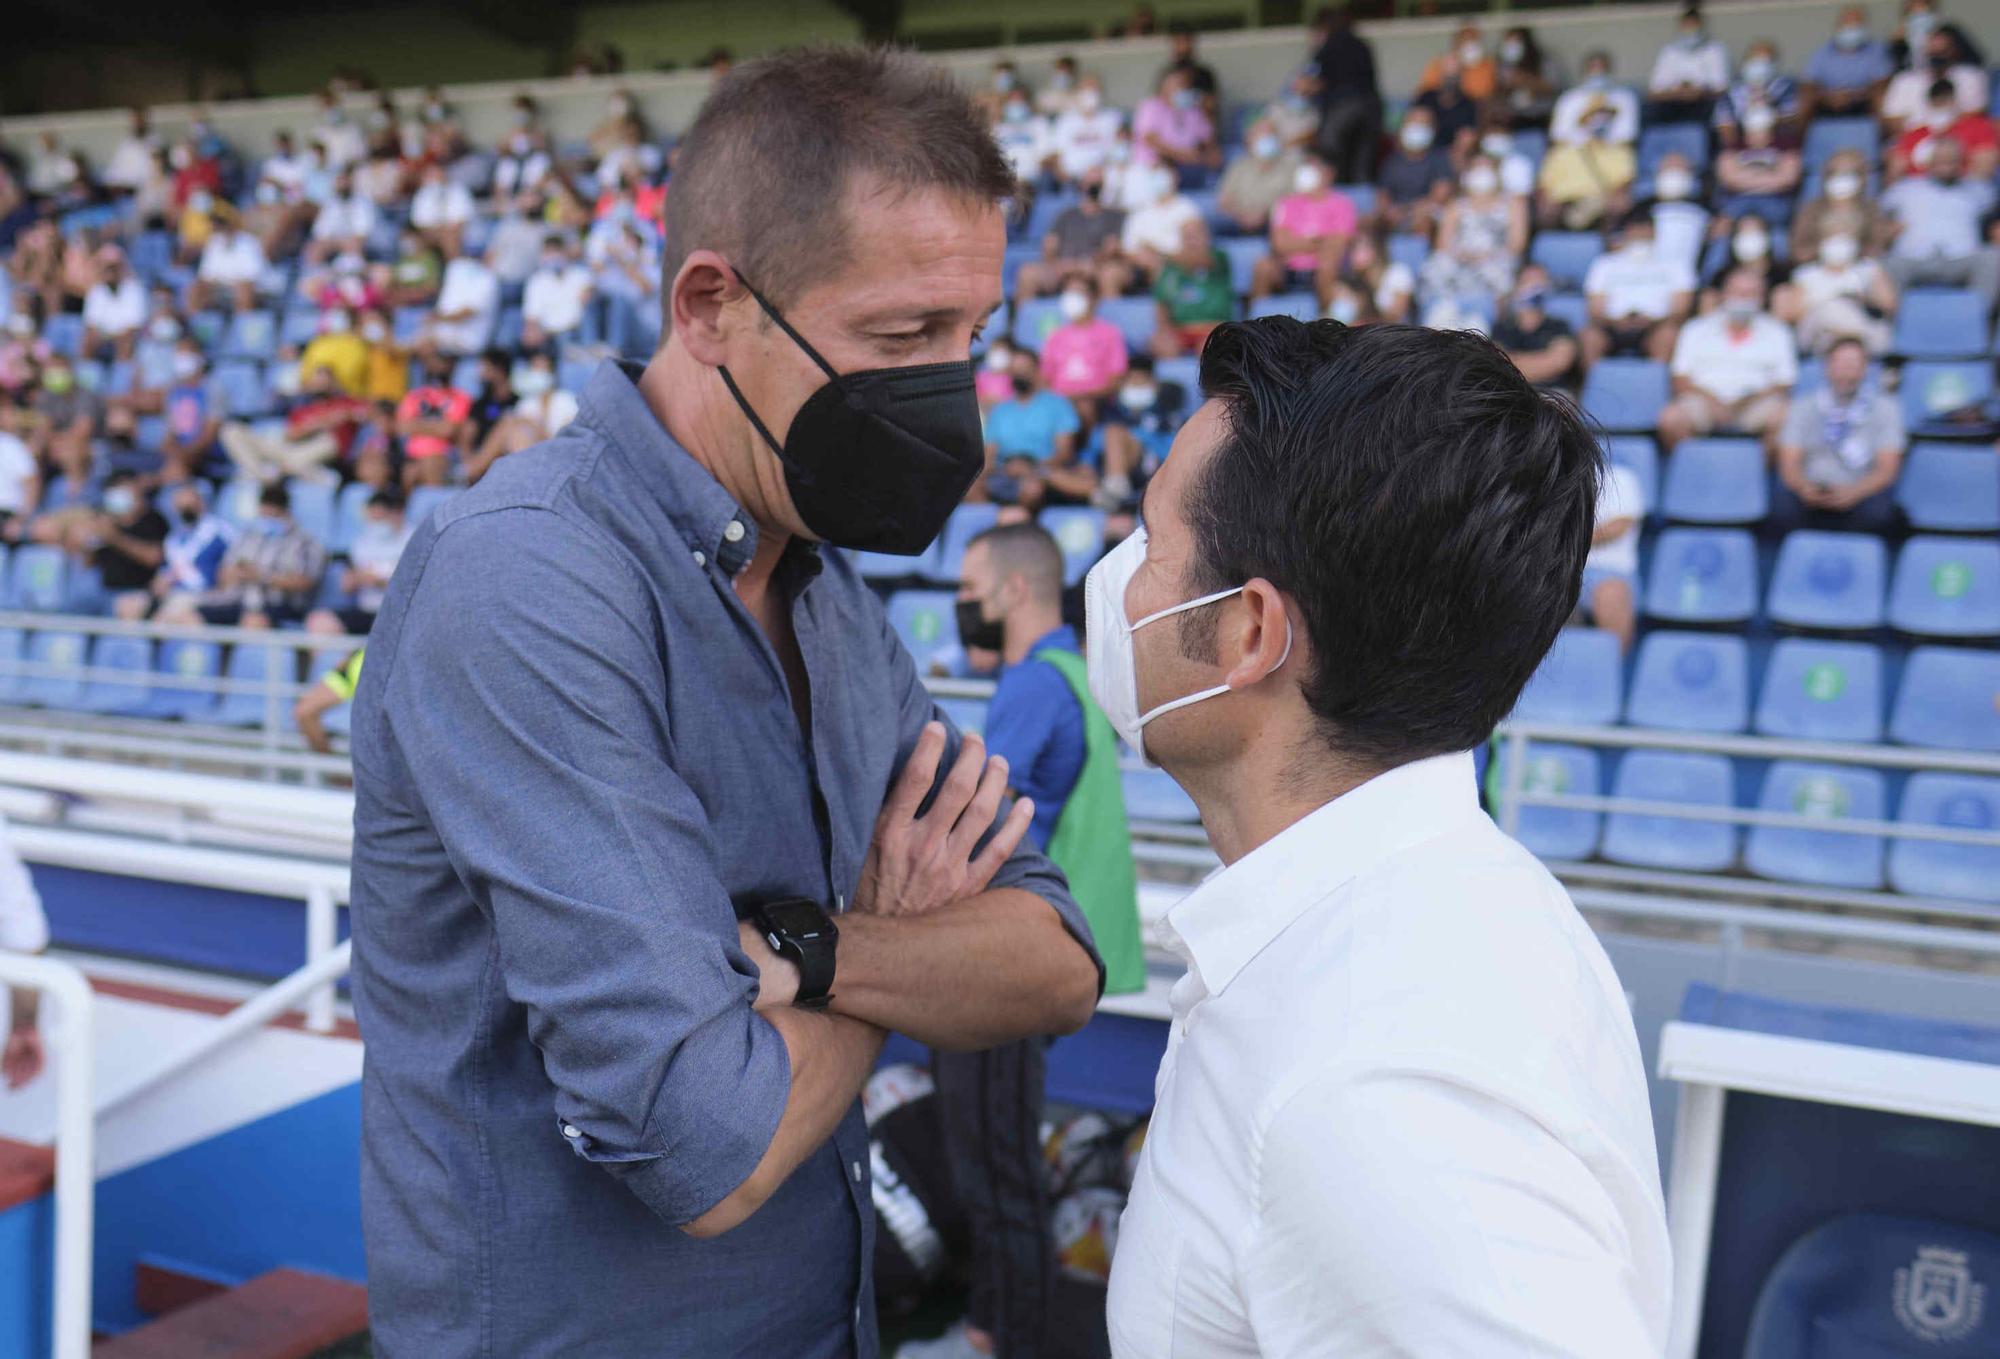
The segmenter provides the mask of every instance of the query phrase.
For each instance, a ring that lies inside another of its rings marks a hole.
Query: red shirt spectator
[[[663,227],[667,188],[665,184],[654,186],[642,185],[631,191],[631,203],[636,217],[654,225],[656,229]],[[594,218],[601,220],[611,215],[621,204],[623,197],[617,189],[611,189],[601,194],[594,207]]]
[[[221,192],[220,164],[212,158],[197,157],[174,171],[172,183],[172,204],[177,211],[185,209],[189,198],[195,192],[204,191],[218,198]]]
[[[469,418],[472,406],[471,395],[448,386],[429,384],[412,388],[403,398],[396,409],[396,419],[399,429],[411,422],[442,422],[459,427]],[[447,456],[453,450],[453,440],[434,433],[410,433],[403,438],[406,457],[415,460]]]
[[[1959,143],[1964,152],[1968,166],[1977,166],[1982,158],[2000,155],[2000,132],[1992,118],[1976,113],[1965,113],[1941,132],[1936,127],[1922,124],[1912,126],[1895,142],[1893,164],[1921,174],[1927,167],[1930,157],[1929,141],[1941,135],[1948,136]]]
[[[334,435],[338,460],[346,461],[361,423],[371,415],[373,408],[369,402],[335,390],[330,394],[304,398],[286,414],[286,437],[295,440],[323,431]]]

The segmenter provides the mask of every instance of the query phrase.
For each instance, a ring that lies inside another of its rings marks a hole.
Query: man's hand
[[[760,990],[752,1008],[759,1012],[792,1006],[797,994],[800,981],[797,965],[773,951],[762,931],[753,921],[739,921],[740,946],[760,971]]]
[[[36,1079],[46,1066],[46,1054],[42,1038],[37,1028],[17,1028],[10,1035],[0,1053],[0,1078],[9,1090],[18,1090]]]
[[[992,824],[1007,786],[1007,763],[1000,756],[987,759],[982,738],[966,733],[957,760],[929,810],[921,818],[916,814],[935,779],[945,746],[945,729],[940,722],[927,723],[880,814],[851,907],[854,911],[887,916],[919,914],[981,892],[1018,845],[1032,820],[1033,802],[1021,798],[976,860],[972,850]]]

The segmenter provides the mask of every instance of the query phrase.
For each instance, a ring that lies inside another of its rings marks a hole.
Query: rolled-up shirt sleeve
[[[756,969],[740,951],[733,908],[715,869],[704,811],[671,762],[661,637],[637,570],[592,530],[541,510],[513,509],[467,518],[444,531],[422,565],[382,704],[416,790],[460,879],[494,928],[498,985],[526,1011],[528,1031],[556,1091],[549,1133],[617,1177],[657,1215],[677,1225],[700,1216],[748,1178],[768,1147],[789,1094],[790,1068],[782,1037],[753,1011]]]

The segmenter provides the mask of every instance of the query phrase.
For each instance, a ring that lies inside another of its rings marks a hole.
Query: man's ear
[[[691,251],[671,282],[669,296],[671,332],[695,360],[713,368],[724,364],[729,324],[726,314],[732,304],[747,296],[747,289],[721,254],[708,250]]]
[[[1235,660],[1224,681],[1238,691],[1255,685],[1288,665],[1295,640],[1293,624],[1283,595],[1267,579],[1254,578],[1246,584],[1224,632],[1234,628]],[[1225,645],[1224,655],[1231,654]]]

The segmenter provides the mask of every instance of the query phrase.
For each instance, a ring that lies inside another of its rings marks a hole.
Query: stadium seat
[[[1276,315],[1287,315],[1306,323],[1319,318],[1321,311],[1317,298],[1310,292],[1289,292],[1266,296],[1249,303],[1247,315],[1252,319]]]
[[[1872,162],[1876,159],[1881,142],[1880,129],[1873,119],[1867,117],[1817,118],[1807,128],[1803,149],[1803,160],[1809,170],[1818,171],[1834,153],[1849,149],[1859,151]]]
[[[1546,860],[1569,861],[1589,859],[1596,851],[1602,828],[1602,814],[1583,809],[1522,805],[1514,838],[1536,855]],[[1597,796],[1602,789],[1599,753],[1594,749],[1569,745],[1529,743],[1521,787],[1524,793],[1543,795]],[[1492,806],[1501,806],[1509,775],[1509,744],[1501,742],[1489,781]]]
[[[1879,890],[1884,884],[1885,843],[1879,836],[1768,826],[1752,826],[1745,842],[1745,864],[1754,874],[1771,879],[1855,890]],[[1778,761],[1767,772],[1758,801],[1759,810],[1822,819],[1880,821],[1886,817],[1887,797],[1885,777],[1877,770],[1847,766]]]
[[[947,590],[905,590],[891,597],[887,607],[889,621],[915,662],[919,674],[929,673],[931,661],[942,653],[956,650],[959,645],[955,612],[955,596]]]
[[[1745,530],[1680,528],[1663,531],[1657,540],[1647,581],[1645,606],[1648,616],[1668,622],[1695,624],[1740,623],[1752,618],[1757,600],[1756,547],[1751,535]]]
[[[262,416],[272,409],[272,399],[264,378],[263,365],[251,360],[227,359],[216,365],[211,382],[211,393],[229,416],[236,419],[249,420]]]
[[[1730,867],[1736,859],[1738,827],[1725,822],[1616,811],[1607,816],[1601,856],[1627,865],[1696,872],[1718,872]],[[1732,806],[1733,772],[1728,760],[1718,754],[1636,749],[1622,757],[1612,792],[1617,799],[1725,808]]]
[[[1199,810],[1183,789],[1163,770],[1142,768],[1128,765],[1121,770],[1127,816],[1130,821],[1181,824],[1199,824]]]
[[[866,581],[895,581],[925,575],[924,566],[937,550],[934,544],[915,557],[876,552],[856,551],[849,554],[856,571]]]
[[[524,313],[519,305],[502,307],[488,342],[492,347],[512,351],[519,348],[524,327]]]
[[[1764,736],[1798,740],[1872,743],[1881,740],[1884,699],[1883,660],[1879,649],[1866,643],[1788,637],[1777,643],[1765,668],[1753,729]]]
[[[1899,554],[1890,588],[1888,611],[1889,623],[1900,632],[1922,637],[1973,638],[2000,636],[2000,544],[1987,540],[1920,536],[1911,538]]]
[[[398,306],[394,311],[391,319],[392,339],[395,344],[406,348],[415,345],[422,334],[431,314],[431,307],[424,305]]]
[[[312,341],[318,333],[320,322],[319,312],[311,303],[299,302],[290,307],[281,314],[279,325],[280,344],[301,348]]]
[[[262,487],[258,479],[240,473],[224,486],[213,508],[219,516],[239,530],[250,524],[259,514]]]
[[[1907,894],[2000,904],[2000,845],[1975,845],[1897,837],[1889,854],[1889,881],[1896,890]],[[1903,824],[2000,835],[2000,779],[1929,771],[1912,774],[1904,789],[1897,820]]]
[[[1269,243],[1261,237],[1224,238],[1215,243],[1222,250],[1229,262],[1233,290],[1239,297],[1246,296],[1250,290],[1255,263],[1270,252]]]
[[[218,696],[212,689],[196,687],[194,681],[217,679],[220,674],[220,647],[211,642],[177,639],[162,644],[158,658],[157,673],[181,682],[156,683],[145,714],[160,719],[205,720],[212,715],[218,704]]]
[[[41,338],[53,352],[74,359],[79,356],[85,327],[80,313],[66,313],[58,312],[48,316],[42,324]]]
[[[961,733],[984,734],[988,705],[985,701],[970,698],[941,697],[935,700],[938,707]]]
[[[1198,401],[1199,385],[1199,356],[1183,356],[1178,358],[1157,360],[1155,364],[1155,378],[1161,384],[1173,383],[1180,386],[1188,396],[1190,406]]]
[[[1680,443],[1668,461],[1660,509],[1667,519],[1686,523],[1724,525],[1754,524],[1764,519],[1769,507],[1769,481],[1764,450],[1756,440],[1741,438],[1693,438]]]
[[[923,561],[923,577],[935,583],[956,586],[962,569],[964,552],[971,539],[997,522],[998,507],[988,504],[960,505],[952,514],[930,554]]]
[[[332,542],[336,521],[335,488],[330,483],[293,477],[288,484],[291,516],[302,529],[322,544]]]
[[[1015,344],[1039,352],[1048,335],[1063,323],[1058,298],[1045,297],[1022,300],[1016,309],[1010,334]]]
[[[1564,628],[1523,691],[1511,716],[1519,721],[1600,726],[1616,725],[1622,709],[1622,658],[1616,636],[1596,628]]]
[[[1966,751],[2000,752],[2000,653],[1952,647],[1915,647],[1907,658],[1889,722],[1890,738],[1903,744]]]
[[[1575,334],[1580,335],[1589,324],[1588,300],[1581,292],[1557,292],[1550,295],[1544,306],[1548,315],[1565,322]]]
[[[1391,262],[1403,264],[1413,272],[1420,272],[1431,252],[1430,242],[1426,236],[1408,232],[1391,235],[1387,242],[1387,254]]]
[[[20,668],[27,658],[27,637],[19,628],[0,628],[0,704],[10,705],[22,702],[27,680]]]
[[[1918,1286],[1914,1272],[1927,1258],[1942,1258],[1941,1284],[1950,1291],[1961,1268],[1964,1292],[1935,1293],[1933,1307],[1958,1298],[1965,1315],[1980,1316],[1971,1307],[1972,1288],[2000,1275],[2000,1237],[1961,1223],[1866,1213],[1851,1213],[1821,1220],[1784,1250],[1763,1280],[1751,1311],[1741,1359],[1969,1359],[1991,1353],[1992,1317],[1956,1342],[1925,1335],[1911,1309],[1912,1290]]]
[[[1340,193],[1344,195],[1353,203],[1358,218],[1364,221],[1372,217],[1377,204],[1378,192],[1374,184],[1343,184],[1338,186]]]
[[[2000,458],[1991,447],[1918,442],[1911,447],[1897,483],[1896,496],[1913,529],[1930,532],[1992,532],[2000,529]]]
[[[329,550],[337,553],[346,551],[354,542],[365,520],[365,513],[368,502],[375,493],[375,488],[361,482],[352,482],[341,488],[336,503],[332,531],[327,543]]]
[[[1582,408],[1607,429],[1617,431],[1651,431],[1669,398],[1670,385],[1667,365],[1637,358],[1607,358],[1596,364],[1587,375],[1582,392]]]
[[[1044,236],[1053,229],[1056,219],[1069,208],[1081,202],[1079,194],[1054,192],[1039,195],[1026,216],[1019,236],[1022,241],[1039,249]]]
[[[1768,594],[1766,612],[1773,621],[1795,628],[1854,631],[1878,628],[1884,619],[1884,596],[1888,570],[1887,549],[1880,539],[1866,534],[1798,530],[1787,536],[1781,547]]]
[[[458,488],[446,486],[419,486],[412,491],[407,502],[407,522],[413,528],[421,524],[433,512],[456,497],[459,492]]]
[[[559,363],[557,373],[557,385],[561,390],[576,395],[581,395],[598,365],[598,359],[587,354],[570,354],[564,356]],[[461,390],[477,390],[477,387],[466,387]]]
[[[28,643],[26,656],[27,664],[40,668],[42,672],[25,676],[17,701],[34,706],[75,709],[85,691],[82,670],[87,652],[86,639],[82,634],[65,631],[44,631],[34,634]]]
[[[154,695],[148,680],[153,670],[153,642],[147,637],[103,635],[96,638],[89,650],[89,667],[94,671],[118,671],[134,678],[115,678],[101,674],[88,680],[76,706],[85,711],[102,714],[136,714],[148,709]]]
[[[52,613],[61,609],[67,597],[68,579],[68,560],[62,549],[52,546],[31,544],[15,548],[8,560],[6,603],[10,609]]]
[[[1602,237],[1596,232],[1587,232],[1546,230],[1536,234],[1529,253],[1529,260],[1544,267],[1558,287],[1576,289],[1581,287],[1590,266],[1603,250]]]
[[[1949,436],[1959,431],[1946,417],[1952,412],[1982,404],[1993,395],[1993,366],[1991,362],[1930,360],[1913,360],[1904,368],[1900,390],[1906,427],[1914,434]]]
[[[1904,293],[1898,306],[1890,352],[1917,359],[1951,359],[1978,356],[1986,351],[1989,335],[1985,303],[1976,293],[1962,289],[1916,288]]]
[[[1099,305],[1098,317],[1118,327],[1129,349],[1135,352],[1143,352],[1147,350],[1156,328],[1158,318],[1156,304],[1150,296],[1105,298]]]
[[[1630,468],[1638,477],[1649,514],[1657,514],[1660,503],[1659,455],[1654,439],[1649,435],[1613,435],[1604,440],[1609,463]]]
[[[1657,630],[1645,637],[1639,648],[1628,701],[1627,720],[1634,725],[1687,731],[1735,733],[1745,730],[1749,720],[1748,646],[1741,637]]]
[[[278,689],[276,715],[281,722],[295,702],[292,677],[284,668],[294,656],[289,649],[242,642],[231,646],[225,676],[233,684],[258,686],[224,694],[207,719],[223,726],[257,727],[265,723],[270,700],[264,688],[274,675]],[[280,668],[274,672],[269,668],[274,664]]]
[[[1678,151],[1689,159],[1698,174],[1707,167],[1710,155],[1710,134],[1705,122],[1656,124],[1643,130],[1639,139],[1637,178],[1649,184],[1666,156]]]
[[[278,340],[278,319],[274,313],[264,310],[239,312],[232,320],[220,353],[220,358],[268,362],[275,357]]]
[[[1050,508],[1039,515],[1039,522],[1055,540],[1063,555],[1066,587],[1074,587],[1080,583],[1088,571],[1104,553],[1105,516],[1102,511],[1087,506]]]

